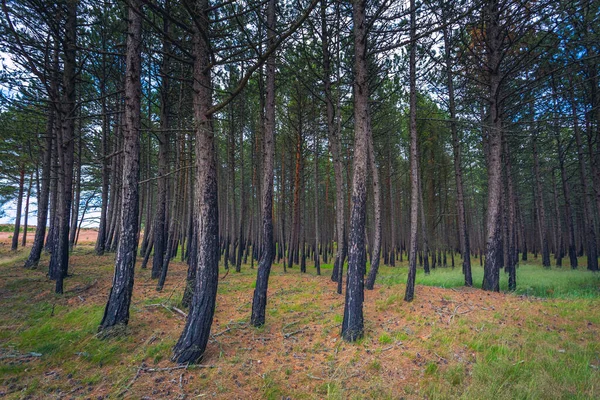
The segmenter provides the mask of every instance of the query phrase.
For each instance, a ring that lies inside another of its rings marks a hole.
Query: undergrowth
[[[76,247],[64,296],[52,294],[53,283],[46,278],[47,254],[36,271],[21,268],[28,253],[0,249],[0,386],[0,395],[9,398],[120,398],[233,398],[414,399],[549,398],[579,399],[600,398],[600,347],[597,338],[600,314],[597,310],[599,276],[581,268],[575,272],[566,267],[545,269],[535,263],[519,266],[517,293],[495,294],[464,288],[460,268],[436,268],[427,276],[418,271],[416,298],[411,304],[402,301],[406,276],[406,261],[397,267],[381,266],[375,290],[365,293],[365,338],[354,344],[344,343],[340,337],[344,297],[335,294],[335,284],[330,281],[331,264],[323,265],[321,278],[310,265],[307,274],[300,274],[298,266],[283,273],[281,265],[274,264],[270,283],[266,325],[259,329],[248,326],[256,270],[244,265],[240,273],[222,271],[211,339],[203,363],[212,368],[171,370],[170,354],[185,321],[172,307],[178,307],[188,266],[178,262],[172,264],[164,291],[157,292],[149,271],[136,267],[136,284],[128,330],[118,337],[101,340],[96,334],[112,278],[114,255],[94,256],[92,247]],[[482,270],[474,260],[473,273],[476,286],[480,285]],[[506,290],[506,276],[502,273],[502,290]]]

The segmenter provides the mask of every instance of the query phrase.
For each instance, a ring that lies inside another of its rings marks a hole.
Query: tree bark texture
[[[115,261],[115,269],[112,286],[99,330],[107,332],[120,326],[127,325],[129,318],[129,311],[134,282],[134,270],[137,252],[138,238],[138,227],[140,151],[141,95],[141,83],[140,79],[141,65],[142,0],[134,0],[129,3],[126,60],[125,92],[124,139],[124,162],[122,172],[123,176],[121,197],[120,238]]]

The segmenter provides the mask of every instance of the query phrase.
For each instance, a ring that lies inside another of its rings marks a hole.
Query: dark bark
[[[168,183],[170,142],[169,131],[170,127],[169,94],[170,81],[169,78],[169,60],[168,53],[169,49],[167,37],[169,30],[169,23],[168,18],[164,18],[164,23],[165,37],[163,41],[163,49],[165,53],[162,60],[161,69],[161,76],[163,77],[161,81],[160,98],[161,106],[160,121],[161,131],[158,136],[159,143],[158,162],[158,176],[157,201],[154,222],[154,252],[151,275],[152,279],[157,279],[161,274],[163,266],[165,255],[168,251],[168,233],[169,223],[167,220],[167,199]],[[174,217],[169,214],[169,218]]]
[[[367,62],[367,26],[365,9],[366,5],[364,0],[355,0],[353,4],[354,42],[355,47],[354,74],[354,109],[355,129],[351,211],[349,235],[348,268],[344,314],[341,335],[345,341],[353,342],[363,337],[364,333],[363,304],[364,300],[364,275],[366,271],[365,229],[367,188],[366,187],[370,130],[368,101],[369,97]]]
[[[33,179],[33,171],[30,175],[29,179],[29,183],[27,191],[27,195],[25,201],[24,222],[23,226],[24,226],[22,238],[21,246],[24,247],[26,246],[28,229],[28,220],[30,201]]]
[[[80,124],[79,123],[78,133],[74,136],[78,137],[77,168],[77,172],[74,178],[75,189],[74,190],[74,196],[71,213],[71,223],[69,235],[69,249],[72,249],[75,243],[75,239],[77,232],[77,226],[79,218],[79,211],[81,199],[81,176],[82,168],[81,164],[82,158],[82,141]]]
[[[343,173],[342,168],[340,131],[336,125],[336,117],[339,119],[339,109],[336,115],[333,95],[331,87],[331,55],[329,47],[329,35],[326,17],[326,0],[321,0],[321,37],[322,39],[324,100],[326,104],[327,129],[328,133],[329,148],[332,156],[336,189],[336,229],[337,251],[331,276],[331,280],[338,283],[338,293],[341,293],[341,283],[343,267],[345,260],[347,250],[344,211],[345,199],[344,201]]]
[[[506,214],[505,218],[506,222],[506,228],[507,236],[505,245],[506,247],[506,257],[505,261],[507,271],[509,275],[508,282],[508,288],[510,292],[516,290],[516,267],[518,260],[518,251],[516,245],[516,210],[514,188],[512,177],[512,166],[510,150],[507,139],[503,138],[506,188],[505,194]]]
[[[501,221],[502,163],[501,159],[502,147],[502,122],[500,112],[499,96],[501,80],[499,68],[501,60],[500,41],[499,8],[497,0],[490,0],[486,6],[484,12],[487,20],[486,35],[488,43],[487,54],[489,89],[488,93],[489,111],[489,126],[487,136],[488,197],[487,202],[486,227],[487,231],[485,237],[486,251],[482,289],[496,292],[500,291],[499,273],[501,266],[502,240]]]
[[[219,240],[216,152],[212,116],[208,112],[212,103],[211,71],[210,66],[209,5],[207,0],[197,0],[193,12],[194,23],[193,48],[195,58],[193,70],[194,78],[194,95],[193,100],[196,142],[196,175],[194,216],[196,243],[194,260],[196,273],[190,309],[183,332],[173,350],[172,360],[180,364],[199,361],[204,354],[209,338],[215,307],[218,282]]]
[[[267,297],[268,283],[272,263],[274,256],[272,209],[273,193],[273,176],[275,120],[275,54],[271,54],[268,58],[266,66],[265,114],[264,127],[263,152],[262,203],[262,228],[263,233],[262,252],[258,268],[255,290],[253,296],[251,324],[256,327],[264,326]],[[268,46],[272,46],[275,41],[275,14],[276,0],[269,0],[267,12],[267,38]]]
[[[11,248],[12,251],[16,251],[18,247],[19,243],[20,226],[21,222],[21,216],[23,199],[24,191],[25,171],[23,166],[21,166],[19,174],[19,184],[15,222],[13,233]]]
[[[315,145],[314,156],[314,218],[315,230],[314,253],[314,262],[317,274],[317,275],[321,275],[320,260],[319,250],[320,244],[320,232],[319,209],[319,159],[318,155],[319,149],[319,135],[316,129],[315,131],[314,140],[315,140],[314,147]]]
[[[598,271],[598,257],[595,225],[594,223],[592,205],[589,196],[589,192],[588,176],[584,158],[584,153],[578,119],[577,110],[573,96],[571,100],[573,123],[573,129],[575,136],[578,156],[580,180],[582,188],[582,196],[584,223],[585,236],[587,239],[587,258],[588,263],[587,268],[592,271]]]
[[[533,148],[533,158],[534,163],[533,165],[535,181],[535,191],[538,220],[538,232],[542,257],[542,265],[545,267],[550,267],[550,256],[546,218],[546,212],[541,179],[538,153],[537,146],[537,137],[534,135],[532,144]]]
[[[463,264],[462,266],[463,270],[465,286],[471,287],[473,285],[472,278],[470,256],[470,243],[465,208],[461,153],[461,148],[458,133],[454,88],[451,53],[451,47],[449,35],[447,26],[443,30],[446,68],[446,77],[449,101],[450,124],[452,139],[453,157],[456,188],[456,205],[458,217],[459,239]]]
[[[138,227],[140,151],[141,91],[140,75],[141,71],[142,25],[142,0],[133,0],[129,3],[125,85],[124,145],[124,157],[122,189],[122,205],[120,221],[120,241],[117,251],[115,262],[115,270],[112,286],[99,330],[106,333],[121,326],[127,325],[129,318],[129,311],[134,282],[134,270],[137,252]]]
[[[409,113],[410,157],[411,206],[410,211],[410,234],[409,265],[406,289],[404,300],[410,303],[414,298],[414,294],[416,273],[418,229],[418,213],[420,194],[420,190],[417,139],[416,112],[416,45],[415,41],[416,29],[415,0],[410,0],[410,30],[411,42],[409,58],[409,86],[410,84]]]
[[[24,266],[26,268],[31,268],[36,267],[39,261],[43,248],[46,230],[48,215],[48,209],[50,193],[50,181],[52,165],[53,140],[55,132],[54,126],[55,122],[55,110],[54,105],[50,104],[48,108],[48,113],[45,136],[45,145],[43,157],[41,190],[37,193],[38,200],[37,221],[34,239],[30,254]]]
[[[373,242],[371,254],[371,266],[366,283],[366,289],[371,290],[373,289],[377,274],[380,261],[381,237],[382,233],[381,212],[381,203],[380,182],[378,169],[375,158],[375,155],[372,137],[370,135],[368,143],[368,155],[372,177],[373,189],[373,194],[374,198],[373,202],[374,208],[374,229]],[[392,258],[394,252],[392,250]]]
[[[578,265],[578,262],[576,250],[575,231],[574,226],[570,190],[567,180],[567,175],[565,167],[565,163],[564,150],[563,152],[561,141],[557,140],[559,164],[560,170],[561,182],[564,200],[565,216],[567,226],[568,244],[568,254],[571,268],[576,269]]]
[[[56,281],[55,292],[59,294],[63,293],[63,280],[68,275],[69,257],[69,237],[72,197],[73,166],[74,162],[74,136],[76,109],[76,89],[77,67],[76,62],[77,16],[78,0],[68,0],[67,5],[67,14],[65,28],[65,38],[63,42],[64,51],[63,74],[63,91],[60,110],[61,122],[58,144],[58,158],[62,169],[59,175],[57,214],[58,220],[58,234],[54,243],[50,264],[50,277]]]

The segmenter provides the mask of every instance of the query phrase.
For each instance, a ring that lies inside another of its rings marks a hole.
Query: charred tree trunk
[[[369,96],[367,62],[367,40],[366,5],[364,0],[354,0],[353,5],[354,41],[355,49],[354,74],[354,110],[355,128],[351,212],[349,233],[348,272],[344,312],[341,335],[345,341],[353,342],[363,337],[364,333],[363,304],[364,300],[364,276],[366,269],[365,230],[367,187],[367,172],[370,131],[369,110],[368,100]]]

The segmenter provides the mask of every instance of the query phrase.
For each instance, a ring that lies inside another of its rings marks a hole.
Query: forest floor
[[[211,339],[201,367],[180,368],[169,361],[171,350],[184,326],[185,319],[178,311],[187,268],[181,261],[173,263],[163,292],[157,292],[149,271],[137,268],[130,323],[126,336],[102,340],[95,336],[111,284],[114,255],[94,256],[92,246],[78,246],[71,257],[71,276],[65,281],[66,293],[60,297],[52,293],[54,285],[46,276],[47,254],[36,271],[21,268],[29,248],[12,253],[8,243],[0,245],[0,398],[140,398],[144,399],[209,398],[246,399],[446,398],[495,399],[532,398],[600,398],[600,341],[600,277],[582,269],[574,272],[565,267],[546,270],[535,263],[519,267],[519,291],[528,295],[484,292],[476,288],[462,288],[460,269],[438,268],[427,277],[419,273],[415,299],[411,304],[403,301],[406,266],[383,267],[374,291],[366,291],[364,311],[366,327],[365,338],[351,345],[340,339],[344,297],[335,293],[335,284],[330,281],[328,265],[320,277],[310,265],[305,275],[296,267],[284,274],[280,265],[274,265],[270,281],[266,326],[259,329],[248,326],[256,270],[244,265],[241,273],[222,271]],[[474,278],[479,280],[483,270],[474,259]]]

